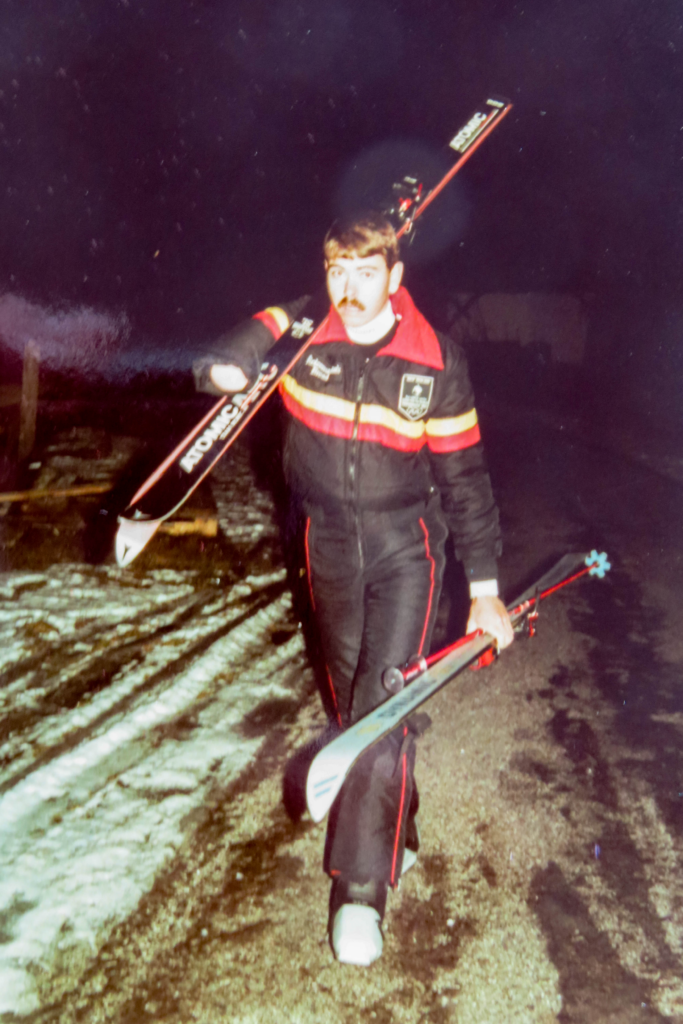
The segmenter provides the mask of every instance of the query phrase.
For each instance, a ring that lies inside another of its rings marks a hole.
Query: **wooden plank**
[[[0,493],[0,503],[23,501],[42,500],[86,496],[106,493],[112,489],[112,484],[94,484],[77,486],[61,489],[40,489]]]
[[[74,486],[69,488],[19,491],[0,493],[0,504],[5,503],[61,499],[103,494],[112,490],[112,484],[93,484]],[[216,518],[195,515],[192,519],[172,520],[161,524],[160,532],[175,536],[181,536],[195,534],[211,538],[218,536],[218,522]]]
[[[26,345],[24,357],[18,450],[18,461],[22,462],[29,456],[35,444],[39,382],[40,353],[37,345],[33,340],[29,340]]]
[[[217,519],[208,518],[197,518],[193,520],[186,520],[166,521],[160,524],[159,532],[168,534],[172,536],[179,536],[193,534],[197,534],[207,537],[216,537],[218,534],[218,523]]]

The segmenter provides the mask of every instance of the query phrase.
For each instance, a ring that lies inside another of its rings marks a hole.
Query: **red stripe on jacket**
[[[352,421],[314,411],[301,404],[288,392],[283,388],[279,388],[284,404],[290,414],[314,431],[346,440],[352,439],[354,425]],[[375,424],[362,424],[358,424],[357,439],[364,442],[374,442],[393,449],[406,452],[415,452],[420,450],[426,442],[425,436],[418,438],[411,438],[394,431],[387,427]]]
[[[280,385],[279,389],[285,406],[289,413],[314,431],[343,439],[350,440],[353,432],[353,423],[333,416],[319,413],[309,409],[302,405]]]
[[[358,431],[358,438],[362,441],[375,442],[394,449],[407,452],[415,452],[420,450],[426,442],[425,434],[418,438],[411,438],[380,424],[366,424],[360,423]]]
[[[424,435],[418,438],[409,437],[380,424],[360,423],[358,427],[357,436],[360,441],[378,443],[386,447],[405,452],[417,452],[427,443],[432,452],[443,453],[459,450],[473,445],[480,441],[480,433],[478,424],[464,432],[444,437],[436,437]],[[353,435],[353,422],[348,420],[314,411],[301,404],[284,388],[280,385],[280,392],[285,406],[290,414],[316,432],[350,441]]]
[[[283,332],[274,317],[266,310],[254,314],[253,318],[262,322],[268,329],[276,341],[280,338]]]
[[[477,444],[481,439],[479,426],[477,423],[475,426],[463,432],[443,437],[436,437],[428,434],[427,441],[430,451],[437,453],[445,453],[460,450]]]

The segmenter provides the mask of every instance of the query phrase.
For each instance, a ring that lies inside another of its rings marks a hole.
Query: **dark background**
[[[118,341],[98,348],[84,329],[75,342],[63,331],[60,358],[123,373],[153,365],[184,370],[206,341],[264,304],[298,296],[321,282],[319,243],[332,217],[373,174],[387,176],[413,153],[417,169],[447,159],[446,142],[489,94],[508,96],[515,108],[426,218],[408,282],[425,312],[440,326],[446,295],[459,291],[567,291],[588,304],[591,333],[586,369],[591,402],[607,399],[655,421],[676,425],[683,373],[681,267],[683,13],[677,0],[578,2],[322,0],[3,0],[0,10],[0,291],[25,299],[54,316],[105,314]],[[0,334],[11,347],[22,332],[5,326],[0,309]],[[93,345],[93,361],[69,347]]]

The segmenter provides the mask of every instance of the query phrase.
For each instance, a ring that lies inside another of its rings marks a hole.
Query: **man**
[[[468,578],[472,600],[467,631],[480,628],[492,634],[501,649],[514,637],[505,607],[497,596],[496,560],[500,547],[498,517],[485,464],[464,355],[450,339],[435,334],[401,285],[404,270],[394,229],[384,216],[372,214],[333,224],[323,244],[330,307],[327,325],[280,385],[288,420],[284,459],[291,496],[303,514],[308,581],[327,670],[326,704],[341,729],[388,698],[381,681],[383,670],[428,651],[440,591],[448,526]],[[413,736],[409,726],[399,728],[365,754],[350,773],[330,813],[324,866],[333,881],[330,905],[330,938],[338,960],[368,966],[382,953],[381,925],[388,890],[415,859],[417,843]],[[265,352],[303,309],[306,301],[268,309],[224,339],[197,366],[198,386],[221,392],[243,391],[255,377]]]

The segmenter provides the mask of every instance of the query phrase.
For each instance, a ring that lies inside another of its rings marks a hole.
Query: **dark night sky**
[[[446,141],[490,92],[511,98],[516,108],[458,179],[437,220],[452,227],[452,245],[412,271],[417,290],[564,290],[593,297],[606,335],[623,332],[637,365],[660,363],[683,373],[679,347],[683,139],[683,13],[678,0],[609,0],[584,2],[484,0],[468,4],[442,0],[81,0],[3,0],[0,10],[0,289],[46,304],[125,312],[143,345],[185,352],[263,303],[294,297],[319,282],[319,242],[335,210],[344,173],[374,147],[413,144],[444,154]]]

